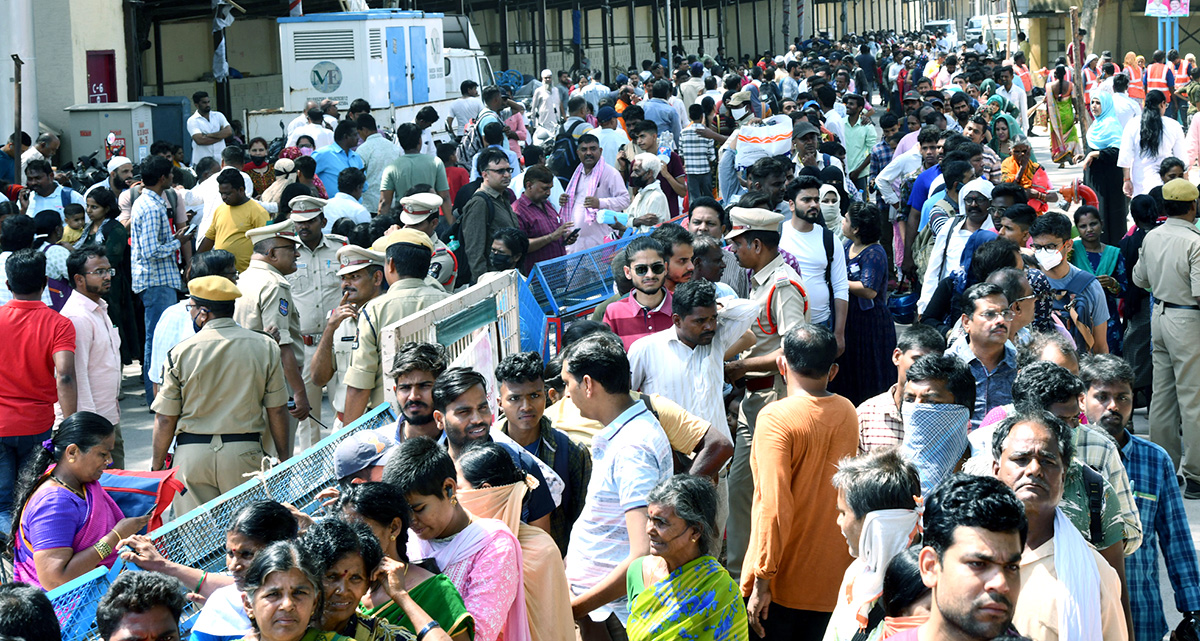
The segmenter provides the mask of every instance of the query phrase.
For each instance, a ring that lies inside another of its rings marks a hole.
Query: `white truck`
[[[270,140],[281,135],[281,127],[301,114],[307,101],[335,100],[343,111],[358,97],[368,101],[380,126],[393,129],[400,124],[413,121],[418,110],[428,105],[434,107],[442,118],[434,126],[436,140],[443,141],[449,138],[446,128],[450,104],[460,96],[461,82],[472,79],[482,87],[495,83],[492,68],[465,16],[389,9],[375,9],[364,11],[328,13],[278,18],[283,91],[283,108],[248,112],[246,133]]]

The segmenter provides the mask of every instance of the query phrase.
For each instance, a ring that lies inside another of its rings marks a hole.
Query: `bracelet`
[[[106,559],[113,553],[113,548],[102,540],[93,545],[93,549],[97,552],[102,560]]]
[[[420,641],[432,630],[436,628],[441,628],[440,624],[436,620],[432,620],[422,628],[416,635],[416,640]]]
[[[204,571],[203,575],[197,584],[193,592],[199,594],[203,585],[206,580],[208,575],[208,571]]]

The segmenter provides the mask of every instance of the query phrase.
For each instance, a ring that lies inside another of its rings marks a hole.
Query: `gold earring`
[[[70,458],[69,461],[69,463],[74,463],[75,461],[75,459],[74,458]]]
[[[452,505],[458,505],[458,499],[454,496],[453,495],[450,497],[450,501]]]
[[[397,536],[396,535],[392,535],[390,538],[393,543],[397,538]]]

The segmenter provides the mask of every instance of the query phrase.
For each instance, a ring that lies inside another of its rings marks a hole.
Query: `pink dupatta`
[[[586,181],[582,186],[583,192],[581,198],[596,196],[605,163],[602,159],[594,167],[590,174],[585,174],[582,163],[577,167],[566,189],[567,203],[560,211],[569,213],[570,218],[579,232],[579,236],[575,243],[567,247],[568,253],[574,253],[598,246],[610,240],[612,230],[609,226],[599,222],[597,218],[597,210],[580,205],[577,212],[575,205],[575,195],[581,181]]]

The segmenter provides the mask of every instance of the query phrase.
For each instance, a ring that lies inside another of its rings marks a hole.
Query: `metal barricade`
[[[530,274],[529,287],[547,317],[554,317],[568,322],[591,312],[597,305],[613,294],[614,277],[611,272],[611,264],[615,255],[626,247],[636,236],[628,236],[587,250],[537,263]]]
[[[280,463],[259,478],[249,480],[230,491],[166,524],[149,534],[159,552],[172,562],[213,572],[225,570],[225,532],[231,516],[237,509],[253,501],[267,499],[291,504],[311,514],[319,507],[314,497],[322,490],[336,484],[333,466],[333,454],[338,444],[349,435],[359,430],[376,428],[395,420],[388,405],[384,404],[372,410],[353,423],[323,439],[301,455]],[[99,600],[122,571],[137,570],[136,566],[118,561],[112,569],[99,567],[47,593],[60,620],[63,641],[90,641],[98,638],[95,623],[95,614]],[[190,602],[185,609],[180,628],[185,632],[190,628],[198,609]]]

